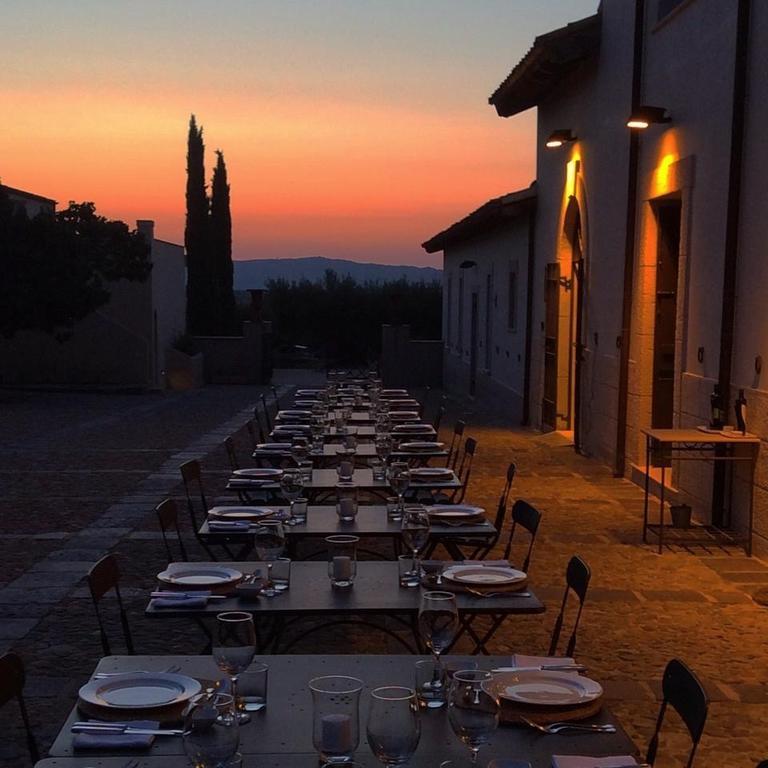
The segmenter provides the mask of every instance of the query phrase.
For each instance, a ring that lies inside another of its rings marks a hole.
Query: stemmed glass
[[[272,566],[273,562],[283,555],[286,540],[283,525],[278,521],[267,520],[260,523],[254,532],[254,547],[259,560],[267,563],[267,576],[263,592],[266,597],[274,597],[277,593],[271,578]]]
[[[367,739],[370,747],[377,759],[389,768],[406,764],[415,752],[419,742],[421,733],[418,703],[414,690],[406,687],[394,686],[385,686],[372,690],[367,726]]]
[[[425,508],[421,506],[409,506],[404,510],[401,525],[401,535],[405,546],[412,551],[412,572],[418,576],[418,565],[417,560],[419,551],[428,543],[430,528],[430,521],[429,516]]]
[[[239,719],[236,713],[234,696],[227,694],[216,694],[210,697],[200,697],[190,705],[184,714],[184,723],[182,739],[184,751],[194,766],[201,768],[219,768],[227,765],[237,751],[239,743]]]
[[[407,462],[395,462],[390,465],[388,475],[390,486],[398,498],[398,505],[401,513],[404,507],[404,495],[410,485],[410,474]]]
[[[491,735],[499,725],[499,708],[497,700],[487,692],[486,687],[492,679],[492,673],[482,670],[464,670],[454,673],[450,688],[448,706],[448,717],[452,728],[457,737],[467,745],[471,752],[471,765],[476,765],[479,748],[488,743]]]
[[[236,685],[238,675],[250,666],[256,651],[256,634],[252,614],[236,611],[222,613],[217,615],[217,631],[212,650],[214,660],[221,671],[225,672],[231,678],[231,687],[237,719],[241,723],[249,722],[251,716],[238,710],[237,703]]]
[[[393,450],[393,443],[391,437],[387,434],[379,434],[376,438],[375,444],[377,456],[386,464]]]
[[[293,511],[295,500],[301,495],[304,485],[303,477],[300,470],[285,470],[282,475],[280,482],[281,490],[284,497],[289,500],[290,510],[288,524],[293,525]]]
[[[426,591],[422,595],[418,618],[419,633],[423,641],[431,651],[435,659],[433,679],[429,685],[435,698],[443,698],[443,673],[439,655],[453,643],[459,628],[459,618],[455,595],[449,592],[439,591]]]

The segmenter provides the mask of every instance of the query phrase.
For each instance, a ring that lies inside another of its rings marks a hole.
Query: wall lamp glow
[[[632,112],[627,121],[627,127],[634,129],[643,130],[648,128],[650,124],[667,123],[671,122],[671,118],[667,113],[665,108],[645,105],[642,105]]]
[[[570,129],[559,129],[552,132],[548,138],[545,144],[546,147],[551,149],[563,146],[563,144],[575,141],[577,137],[573,135]]]

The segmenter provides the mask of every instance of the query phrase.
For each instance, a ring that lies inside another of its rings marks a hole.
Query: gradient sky
[[[596,11],[596,0],[122,0],[3,0],[0,30],[0,179],[4,183],[66,202],[92,200],[103,214],[133,223],[138,218],[155,218],[157,237],[183,242],[186,130],[191,111],[203,126],[209,179],[216,147],[224,151],[231,182],[235,258],[323,256],[389,263],[439,264],[439,257],[425,255],[419,244],[491,197],[528,185],[534,176],[533,112],[508,120],[498,118],[486,100],[539,34]]]

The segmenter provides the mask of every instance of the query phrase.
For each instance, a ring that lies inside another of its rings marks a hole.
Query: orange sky
[[[3,183],[66,201],[93,200],[103,214],[127,220],[154,218],[159,238],[183,241],[186,132],[190,111],[204,127],[209,177],[216,147],[224,151],[231,183],[235,259],[320,255],[391,263],[438,264],[440,259],[423,253],[418,244],[489,198],[526,185],[533,179],[533,113],[502,121],[487,104],[487,97],[539,33],[594,11],[595,0],[552,0],[545,9],[535,0],[422,0],[417,4],[396,0],[384,5],[373,0],[282,0],[219,0],[217,18],[210,18],[210,6],[196,0],[160,3],[81,0],[75,8],[43,0],[5,0],[11,7],[0,30],[0,98],[6,117],[0,124],[0,177]]]

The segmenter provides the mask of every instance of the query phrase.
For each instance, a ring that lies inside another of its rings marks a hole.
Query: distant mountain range
[[[264,288],[269,280],[282,278],[292,282],[306,279],[312,282],[317,282],[323,280],[326,270],[333,270],[341,277],[350,276],[359,283],[368,282],[391,282],[404,278],[410,282],[424,282],[441,281],[442,271],[436,268],[365,263],[321,257],[266,259],[234,261],[234,290],[246,290],[252,288]]]

